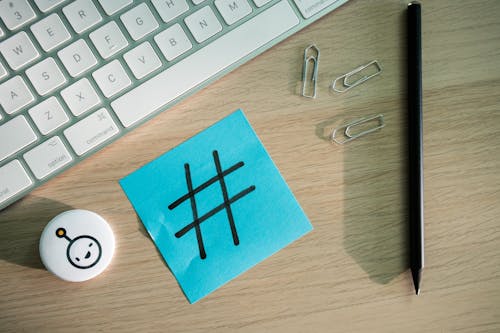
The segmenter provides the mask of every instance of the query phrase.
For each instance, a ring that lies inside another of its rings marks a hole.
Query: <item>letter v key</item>
[[[149,42],[145,42],[130,51],[125,53],[124,58],[127,64],[136,78],[140,79],[144,77],[160,67],[162,63],[157,55],[151,46]]]

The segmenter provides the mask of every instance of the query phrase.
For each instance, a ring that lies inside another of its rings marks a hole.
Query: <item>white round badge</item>
[[[85,210],[71,210],[62,213],[53,218],[47,225],[43,231],[40,239],[39,248],[41,259],[47,270],[64,280],[78,282],[88,280],[100,274],[109,264],[114,254],[115,242],[113,233],[107,222],[100,216],[93,212]]]

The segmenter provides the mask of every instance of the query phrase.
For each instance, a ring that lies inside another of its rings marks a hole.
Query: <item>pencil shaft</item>
[[[422,73],[421,40],[421,8],[420,4],[416,2],[412,2],[408,7],[408,26],[407,28],[408,36],[408,138],[409,170],[409,203],[410,245],[410,266],[414,280],[416,292],[419,293],[421,271],[424,266],[424,230],[423,199],[423,128],[422,105]]]

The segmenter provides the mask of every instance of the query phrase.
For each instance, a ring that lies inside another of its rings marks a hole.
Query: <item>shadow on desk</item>
[[[389,150],[395,148],[388,145],[376,144],[375,138],[370,145],[363,144],[357,147],[353,146],[344,153],[344,182],[345,186],[344,199],[344,246],[347,252],[376,283],[385,284],[409,268],[408,237],[408,226],[406,213],[406,181],[401,177],[402,171],[401,164]]]
[[[38,197],[28,197],[17,202],[0,212],[0,259],[22,266],[38,269],[44,269],[39,254],[39,239],[46,224],[55,216],[67,210],[73,209],[72,207],[50,199]],[[19,205],[23,205],[23,209],[14,209]]]
[[[409,231],[407,211],[407,189],[406,84],[406,51],[404,34],[395,42],[401,51],[396,58],[385,58],[386,50],[377,43],[366,49],[366,62],[373,58],[387,65],[384,74],[341,96],[334,96],[342,101],[342,116],[330,119],[330,125],[326,122],[317,126],[316,135],[323,133],[323,140],[326,126],[332,128],[354,120],[379,114],[384,114],[385,128],[341,146],[335,145],[336,154],[342,154],[343,166],[344,204],[344,247],[346,251],[368,275],[372,281],[381,284],[386,284],[409,268]],[[406,12],[402,11],[399,20],[402,30],[406,25]],[[400,94],[388,94],[387,89],[392,85]],[[374,31],[375,34],[383,36],[386,31]],[[375,27],[385,27],[381,23]]]
[[[375,282],[381,284],[388,283],[397,276],[408,269],[409,265],[408,248],[408,228],[406,212],[406,188],[404,155],[404,143],[390,138],[394,131],[391,127],[398,126],[395,113],[384,115],[390,119],[385,129],[342,146],[336,144],[332,146],[336,154],[343,154],[344,211],[343,215],[344,227],[344,247],[346,251],[368,275]],[[316,126],[316,135],[325,141],[329,141],[332,129],[357,118],[350,112],[335,116]]]

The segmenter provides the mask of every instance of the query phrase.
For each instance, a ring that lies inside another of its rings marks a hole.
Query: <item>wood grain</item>
[[[69,332],[111,331],[130,332],[348,332],[500,332],[500,15],[500,1],[423,0],[423,14],[425,219],[426,261],[421,295],[416,298],[407,268],[406,136],[405,48],[404,27],[405,1],[394,0],[352,1],[207,88],[170,109],[0,213],[0,332]],[[314,226],[315,230],[194,305],[189,305],[116,181],[237,109],[242,108]],[[63,283],[45,271],[38,257],[37,242],[44,225],[57,214],[72,207],[96,211],[111,223],[117,238],[117,251],[111,266],[99,277],[84,284]],[[344,146],[333,145],[326,138],[333,127],[345,121],[383,112],[387,126],[383,130]],[[303,48],[314,42],[321,50],[318,99],[312,101],[298,96]],[[335,77],[376,58],[384,68],[382,75],[344,94],[333,94],[327,87]]]

